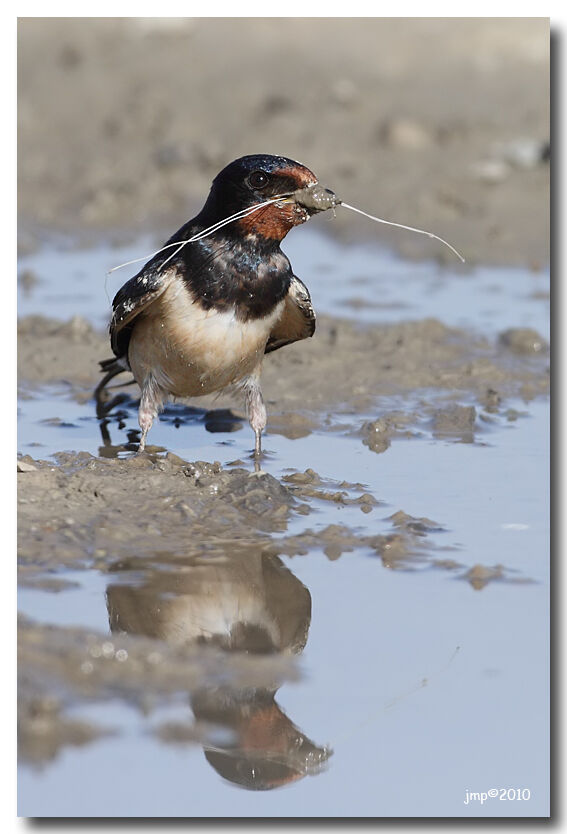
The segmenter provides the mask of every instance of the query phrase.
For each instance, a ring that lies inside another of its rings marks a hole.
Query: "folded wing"
[[[312,336],[315,330],[316,318],[308,289],[299,278],[293,276],[285,303],[283,313],[271,332],[264,353],[269,353],[286,345]]]
[[[109,328],[112,349],[117,357],[122,357],[127,355],[130,336],[136,318],[167,289],[177,272],[173,268],[160,271],[159,267],[146,267],[138,275],[128,281],[118,292],[113,301],[113,313]]]

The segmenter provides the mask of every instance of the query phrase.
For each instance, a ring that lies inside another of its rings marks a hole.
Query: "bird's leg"
[[[261,435],[267,423],[267,414],[259,382],[259,374],[247,377],[244,387],[245,392],[247,416],[250,424],[255,434],[255,443],[254,456],[256,460],[261,456]]]
[[[146,438],[156,416],[163,405],[164,397],[164,393],[157,383],[153,375],[150,372],[143,383],[138,415],[139,424],[142,431],[140,442],[137,454],[141,454],[144,451],[146,443]]]

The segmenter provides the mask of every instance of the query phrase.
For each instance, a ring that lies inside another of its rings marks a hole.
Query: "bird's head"
[[[312,214],[325,210],[341,203],[332,192],[319,186],[316,175],[304,165],[285,157],[268,155],[249,155],[235,160],[223,169],[214,179],[210,194],[200,216],[208,222],[220,221],[236,212],[243,211],[266,201],[276,200],[236,220],[231,226],[242,234],[259,236],[269,240],[281,241],[293,226],[306,222]]]

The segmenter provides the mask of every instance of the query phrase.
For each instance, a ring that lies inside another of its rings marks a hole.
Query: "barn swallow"
[[[290,229],[307,221],[312,215],[341,203],[333,192],[320,186],[314,173],[300,163],[284,157],[268,155],[249,155],[233,161],[216,176],[202,211],[170,237],[166,247],[148,261],[144,267],[119,290],[114,299],[110,330],[111,347],[116,357],[99,363],[106,374],[96,390],[97,400],[110,378],[129,369],[142,390],[138,414],[141,436],[138,452],[143,452],[151,424],[169,397],[194,397],[237,387],[244,393],[248,419],[255,435],[255,459],[261,454],[261,435],[268,420],[259,382],[263,356],[288,344],[313,336],[316,319],[309,292],[294,270],[279,245]],[[236,213],[237,217],[226,225],[222,222]]]

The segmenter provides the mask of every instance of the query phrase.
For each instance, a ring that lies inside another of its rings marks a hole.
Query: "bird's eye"
[[[269,180],[269,176],[265,171],[261,170],[256,170],[251,173],[248,178],[248,181],[251,187],[255,189],[262,189],[268,184]]]

